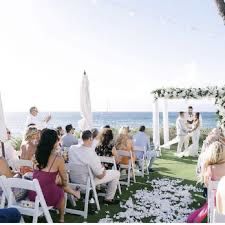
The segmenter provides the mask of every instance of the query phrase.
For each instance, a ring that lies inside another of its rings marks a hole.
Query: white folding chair
[[[103,156],[99,156],[100,159],[102,163],[108,163],[113,164],[113,165],[112,169],[114,170],[118,170],[117,169],[116,161],[114,156],[110,157]],[[121,196],[121,189],[120,182],[118,182],[118,187],[117,185],[119,193]]]
[[[53,223],[51,216],[49,212],[49,209],[53,208],[52,207],[48,207],[45,200],[41,189],[39,183],[37,179],[32,180],[32,181],[24,179],[16,178],[6,178],[5,176],[1,176],[0,178],[5,187],[7,188],[8,192],[6,192],[6,195],[10,195],[8,197],[8,207],[17,208],[20,212],[23,215],[32,216],[33,218],[33,223],[37,223],[38,217],[44,215],[48,223]],[[37,195],[34,202],[27,200],[20,201],[18,202],[15,200],[15,196],[12,190],[12,188],[18,188],[25,189],[27,190],[36,192]]]
[[[222,215],[217,212],[216,207],[216,193],[219,181],[212,181],[211,178],[208,182],[207,196],[208,200],[208,223],[224,223],[225,221],[225,215]]]
[[[141,163],[141,173],[142,177],[144,177],[145,169],[146,169],[147,174],[149,174],[148,167],[150,162],[151,161],[147,160],[146,155],[146,151],[145,147],[135,146],[134,147],[134,153],[137,154],[135,153],[140,153],[142,154],[142,158],[141,159],[137,159],[135,160]]]
[[[6,197],[7,189],[4,184],[1,178],[0,179],[0,189],[1,193],[0,198],[0,208],[5,208],[6,200],[8,198],[6,198],[8,195]]]
[[[132,153],[131,151],[117,150],[117,152],[118,156],[122,157],[126,157],[128,158],[128,162],[127,166],[126,164],[121,164],[120,162],[120,172],[122,168],[123,169],[124,169],[128,171],[127,178],[127,182],[121,181],[120,180],[120,184],[123,184],[128,186],[129,188],[131,179],[131,174],[132,172],[132,176],[134,183],[136,183],[136,179],[135,174],[133,158]]]
[[[90,192],[92,189],[97,209],[98,210],[100,210],[100,207],[98,197],[96,190],[96,184],[95,186],[93,175],[88,165],[84,165],[72,163],[67,164],[70,180],[71,182],[68,184],[73,188],[77,187],[75,186],[80,186],[81,190],[81,192],[85,193],[85,199],[84,210],[78,210],[67,208],[65,208],[65,212],[72,214],[80,215],[84,217],[84,219],[86,219],[88,214],[88,207]]]
[[[30,160],[17,159],[17,160],[12,161],[11,165],[10,166],[12,167],[13,171],[20,171],[20,168],[23,167],[28,167],[33,168],[33,162]]]

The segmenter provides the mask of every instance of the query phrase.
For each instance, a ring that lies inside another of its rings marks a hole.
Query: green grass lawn
[[[179,178],[185,181],[181,183],[196,185],[196,176],[195,172],[197,161],[197,159],[189,157],[180,159],[174,156],[175,150],[162,150],[162,156],[155,161],[153,168],[156,169],[156,172],[152,173],[148,176],[147,175],[143,178],[139,176],[136,178],[137,182],[133,184],[127,189],[126,186],[122,186],[122,194],[120,197],[121,201],[125,201],[137,190],[145,188],[151,190],[150,184],[147,184],[146,181],[156,178],[168,178],[173,179]],[[80,216],[68,214],[65,215],[65,222],[71,223],[72,222],[90,222],[94,223],[98,222],[102,218],[106,218],[106,211],[109,211],[110,218],[111,217],[122,210],[119,205],[106,205],[102,203],[100,198],[100,203],[101,209],[98,213],[93,215],[88,215],[88,220],[85,220]],[[203,199],[202,193],[193,193],[192,196],[196,201],[191,206],[194,208],[198,208],[204,201],[204,197]],[[54,213],[52,213],[52,217],[55,223],[58,221],[58,216]],[[147,219],[142,222],[148,222],[148,219]],[[40,223],[44,220],[40,219]]]

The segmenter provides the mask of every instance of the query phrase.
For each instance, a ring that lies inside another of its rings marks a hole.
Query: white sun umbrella
[[[1,97],[1,92],[0,94],[0,141],[5,141],[6,139],[7,134],[5,122],[4,112],[3,109]]]
[[[89,90],[89,81],[85,71],[82,78],[82,81],[80,91],[80,112],[82,119],[78,121],[78,125],[81,131],[88,130],[92,129],[93,123],[91,107],[91,102]]]

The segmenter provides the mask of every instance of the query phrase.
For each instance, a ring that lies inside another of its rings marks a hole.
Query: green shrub
[[[22,141],[22,137],[14,137],[13,139],[12,137],[11,143],[13,147],[17,152],[18,150],[19,152],[20,148]]]

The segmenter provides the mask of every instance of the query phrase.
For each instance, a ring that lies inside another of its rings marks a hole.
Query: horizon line
[[[144,112],[148,113],[152,113],[154,111],[92,111],[92,113],[140,113]],[[53,113],[80,113],[80,111],[42,111],[39,113],[50,113],[48,112]],[[24,111],[7,111],[4,113],[28,113],[30,112]],[[214,110],[204,111],[201,110],[197,112],[216,112],[216,110],[212,111]],[[177,113],[181,111],[168,111],[168,113],[172,112],[173,113]],[[158,111],[161,113],[164,111]]]

